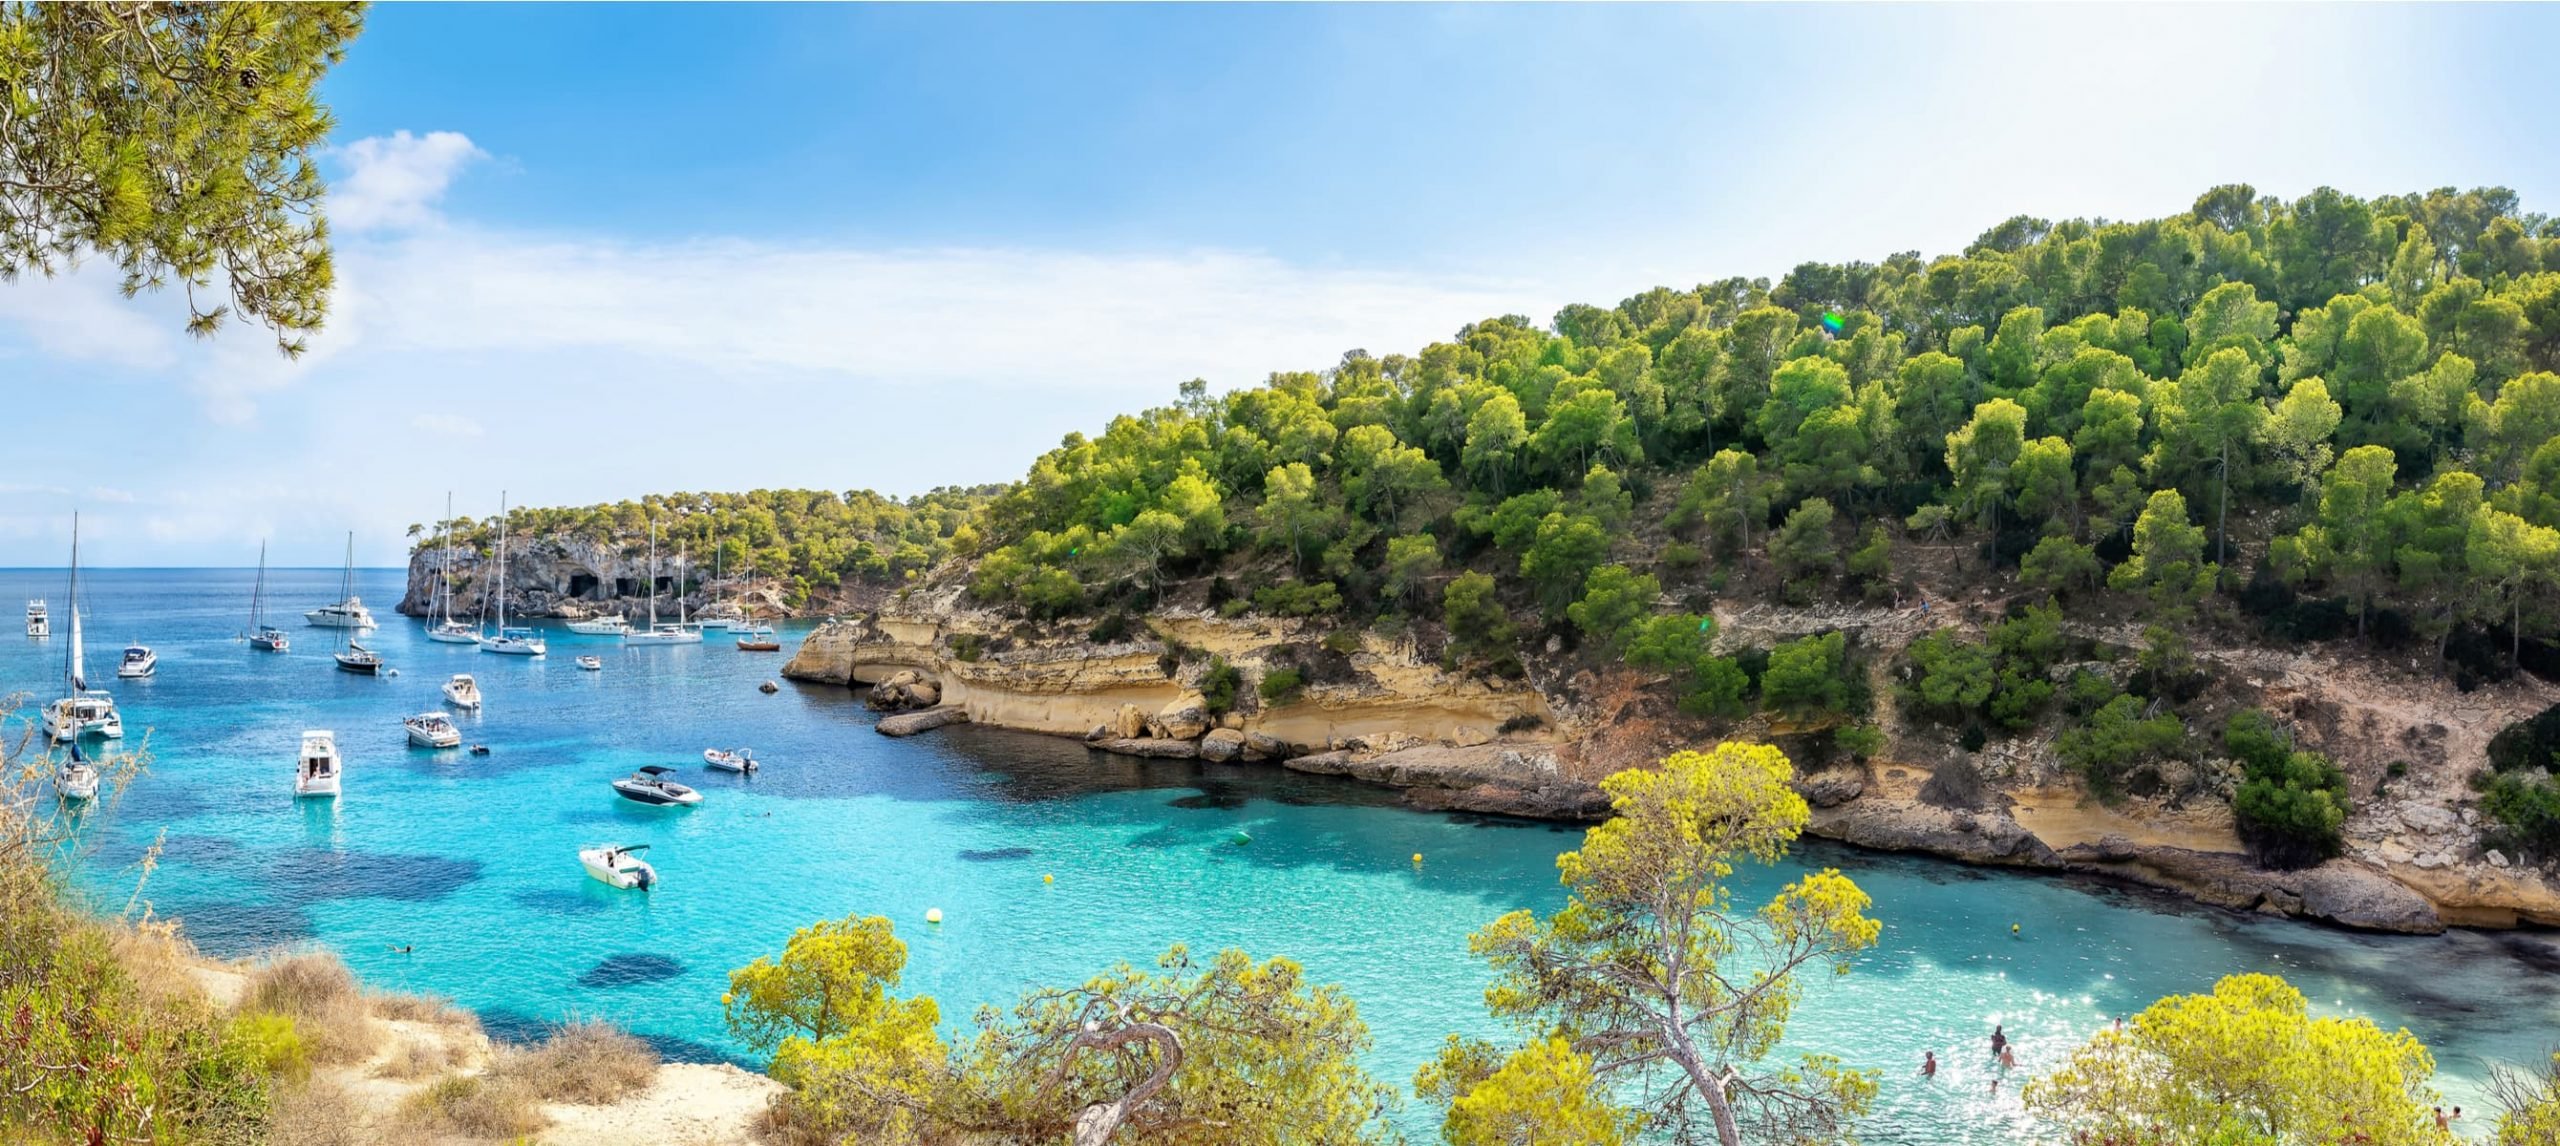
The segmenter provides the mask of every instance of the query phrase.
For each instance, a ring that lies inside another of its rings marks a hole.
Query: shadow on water
[[[579,916],[596,914],[606,911],[611,905],[611,901],[580,889],[543,888],[517,891],[510,894],[510,901],[529,910],[557,916]]]
[[[991,849],[966,849],[956,852],[956,858],[966,862],[998,862],[1027,859],[1035,854],[1034,848],[1017,846]]]
[[[480,878],[482,865],[476,860],[437,856],[312,849],[294,849],[261,861],[256,874],[287,902],[295,904],[334,899],[374,898],[417,902],[437,900]]]
[[[181,921],[182,933],[204,952],[218,958],[239,958],[267,949],[307,942],[317,937],[312,920],[300,906],[212,901],[165,904],[161,914]]]
[[[681,977],[686,971],[685,964],[671,956],[649,953],[625,953],[607,957],[579,976],[577,981],[581,986],[599,988],[615,988],[658,982]]]
[[[733,1065],[749,1070],[758,1070],[758,1064],[712,1045],[680,1037],[641,1031],[631,1031],[634,1036],[649,1044],[666,1062]],[[485,1008],[478,1011],[482,1028],[495,1041],[520,1046],[539,1043],[560,1028],[561,1023],[510,1010]]]

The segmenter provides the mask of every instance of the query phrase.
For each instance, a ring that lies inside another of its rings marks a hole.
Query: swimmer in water
[[[1924,1078],[1933,1078],[1938,1068],[1934,1055],[1934,1051],[1925,1051],[1924,1060],[1920,1072]]]

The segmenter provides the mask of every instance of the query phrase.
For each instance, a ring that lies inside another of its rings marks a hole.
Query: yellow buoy
[[[925,916],[926,920],[929,924],[940,924],[943,920],[943,912],[937,907],[928,909]]]
[[[1054,883],[1054,874],[1044,874],[1043,879],[1044,884],[1049,884]]]
[[[1411,860],[1414,864],[1419,864],[1423,862],[1423,854],[1418,852],[1412,855]]]

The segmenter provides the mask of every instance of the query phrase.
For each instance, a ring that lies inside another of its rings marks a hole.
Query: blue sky
[[[830,6],[380,5],[327,90],[341,124],[327,166],[343,275],[333,320],[305,363],[283,365],[252,329],[189,343],[168,298],[125,301],[94,271],[0,287],[0,389],[21,414],[0,457],[0,566],[59,562],[72,506],[85,510],[84,549],[99,564],[240,564],[269,536],[283,561],[331,564],[350,528],[366,561],[389,562],[452,488],[464,513],[494,512],[500,489],[536,503],[587,502],[675,488],[870,487],[896,492],[1017,477],[1036,451],[1203,376],[1222,387],[1331,362],[1345,349],[1407,350],[1472,320],[1737,274],[1776,276],[1798,261],[1951,251],[2007,215],[2139,217],[2177,211],[2208,185],[2237,180],[2290,196],[2324,183],[2367,194],[2449,185],[2513,186],[2533,210],[2560,211],[2560,134],[2543,87],[2560,13],[2546,8],[2391,7]]]

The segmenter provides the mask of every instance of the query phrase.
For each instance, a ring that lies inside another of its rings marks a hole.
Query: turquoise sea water
[[[1079,981],[1119,960],[1147,961],[1174,942],[1291,955],[1356,997],[1377,1039],[1373,1068],[1401,1083],[1449,1031],[1490,1033],[1465,935],[1504,910],[1557,905],[1553,859],[1579,832],[1516,821],[1411,813],[1374,788],[1263,767],[1149,763],[1093,754],[1064,739],[960,727],[901,742],[872,734],[872,716],[847,689],[792,685],[762,696],[785,655],[739,653],[718,633],[702,646],[633,649],[552,629],[550,657],[530,661],[426,642],[417,621],[389,614],[400,572],[363,571],[359,589],[385,622],[370,642],[401,675],[369,680],[333,670],[332,631],[300,626],[300,611],[335,598],[337,569],[271,572],[270,589],[297,647],[282,657],[239,644],[250,571],[108,571],[84,576],[92,680],[104,678],[154,764],[117,807],[92,819],[80,883],[111,910],[133,894],[143,848],[160,838],[161,860],[141,896],[219,955],[316,942],[339,950],[371,983],[450,996],[510,1035],[570,1016],[605,1016],[684,1058],[746,1058],[722,1028],[718,1000],[728,969],[779,948],[794,927],[851,911],[889,915],[912,948],[906,989],[936,995],[956,1025],[979,1003],[1007,1003],[1029,984]],[[2017,1077],[1992,1092],[1986,1037],[1996,1021],[2018,1042],[2023,1073],[2041,1070],[2110,1017],[2244,969],[2283,972],[2325,1008],[2407,1026],[2436,1049],[2449,1097],[2474,1110],[2487,1061],[2529,1062],[2560,1039],[2559,945],[2526,933],[2382,938],[2196,908],[2153,895],[1808,843],[1799,860],[1844,868],[1876,898],[1885,938],[1850,977],[1814,989],[1789,1041],[1887,1072],[1867,1141],[1934,1145],[2036,1141],[2016,1106]],[[57,635],[47,643],[0,636],[0,689],[55,695],[66,629],[58,571],[0,571],[9,634],[27,596],[54,601]],[[457,670],[480,677],[487,710],[456,718],[488,757],[405,748],[401,717],[439,707],[439,684]],[[290,763],[303,728],[334,728],[347,762],[346,795],[337,801],[294,801]],[[664,885],[652,893],[614,891],[583,876],[575,849],[600,841],[649,842]],[[606,782],[646,762],[676,765],[707,797],[696,810],[654,810],[616,798]],[[746,780],[702,769],[703,747],[751,745],[767,768]],[[131,638],[159,650],[156,679],[113,681],[115,654]],[[1943,1060],[1934,1082],[1913,1074],[1924,1048]],[[1764,895],[1796,869],[1755,874]],[[577,670],[579,652],[601,654],[603,673]]]

